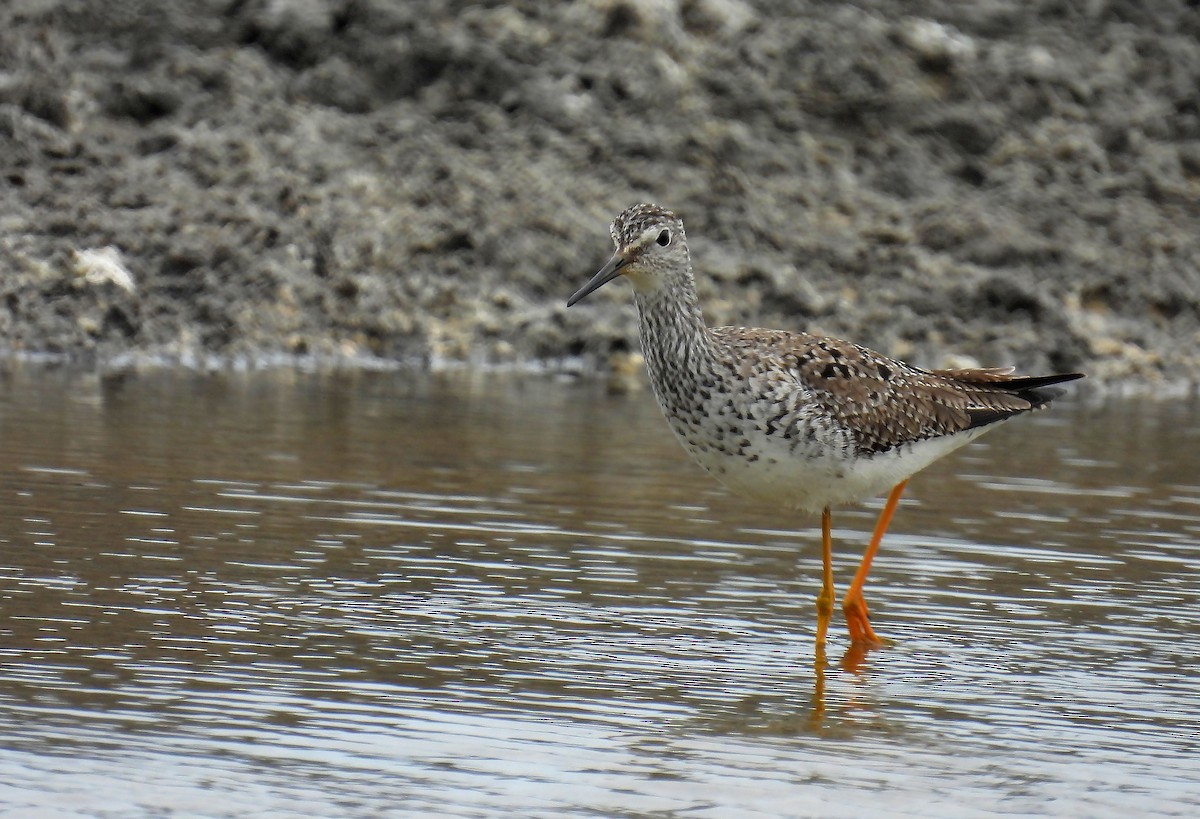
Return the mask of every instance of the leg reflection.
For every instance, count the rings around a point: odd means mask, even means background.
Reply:
[[[841,660],[841,668],[848,673],[857,674],[864,670],[867,657],[872,650],[883,646],[866,643],[854,642],[847,649]]]
[[[817,643],[814,658],[814,686],[812,698],[812,705],[808,722],[810,730],[819,730],[823,727],[823,723],[826,710],[826,679],[827,657],[825,643]]]

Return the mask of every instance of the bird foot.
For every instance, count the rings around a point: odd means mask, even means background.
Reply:
[[[867,649],[884,647],[892,643],[880,637],[874,631],[869,620],[869,613],[864,599],[860,596],[848,596],[843,604],[843,610],[849,635],[852,645]]]

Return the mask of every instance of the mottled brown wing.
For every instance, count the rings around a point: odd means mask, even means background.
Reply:
[[[779,363],[820,402],[822,410],[853,432],[859,450],[870,453],[885,451],[902,444],[959,432],[1032,409],[1036,405],[1031,396],[1007,387],[1016,380],[1007,369],[925,371],[849,342],[799,333],[719,327],[717,335],[733,347],[769,348],[779,359]]]

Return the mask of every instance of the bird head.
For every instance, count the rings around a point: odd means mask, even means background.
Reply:
[[[689,269],[688,249],[681,219],[669,210],[653,204],[638,204],[624,211],[613,222],[610,231],[615,247],[615,252],[608,262],[580,289],[566,303],[570,307],[618,276],[627,276],[638,290],[656,289],[672,275],[686,274]]]

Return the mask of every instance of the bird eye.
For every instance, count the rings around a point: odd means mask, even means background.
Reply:
[[[668,229],[663,229],[658,235],[655,242],[660,246],[665,247],[669,245],[671,240],[671,235]]]

